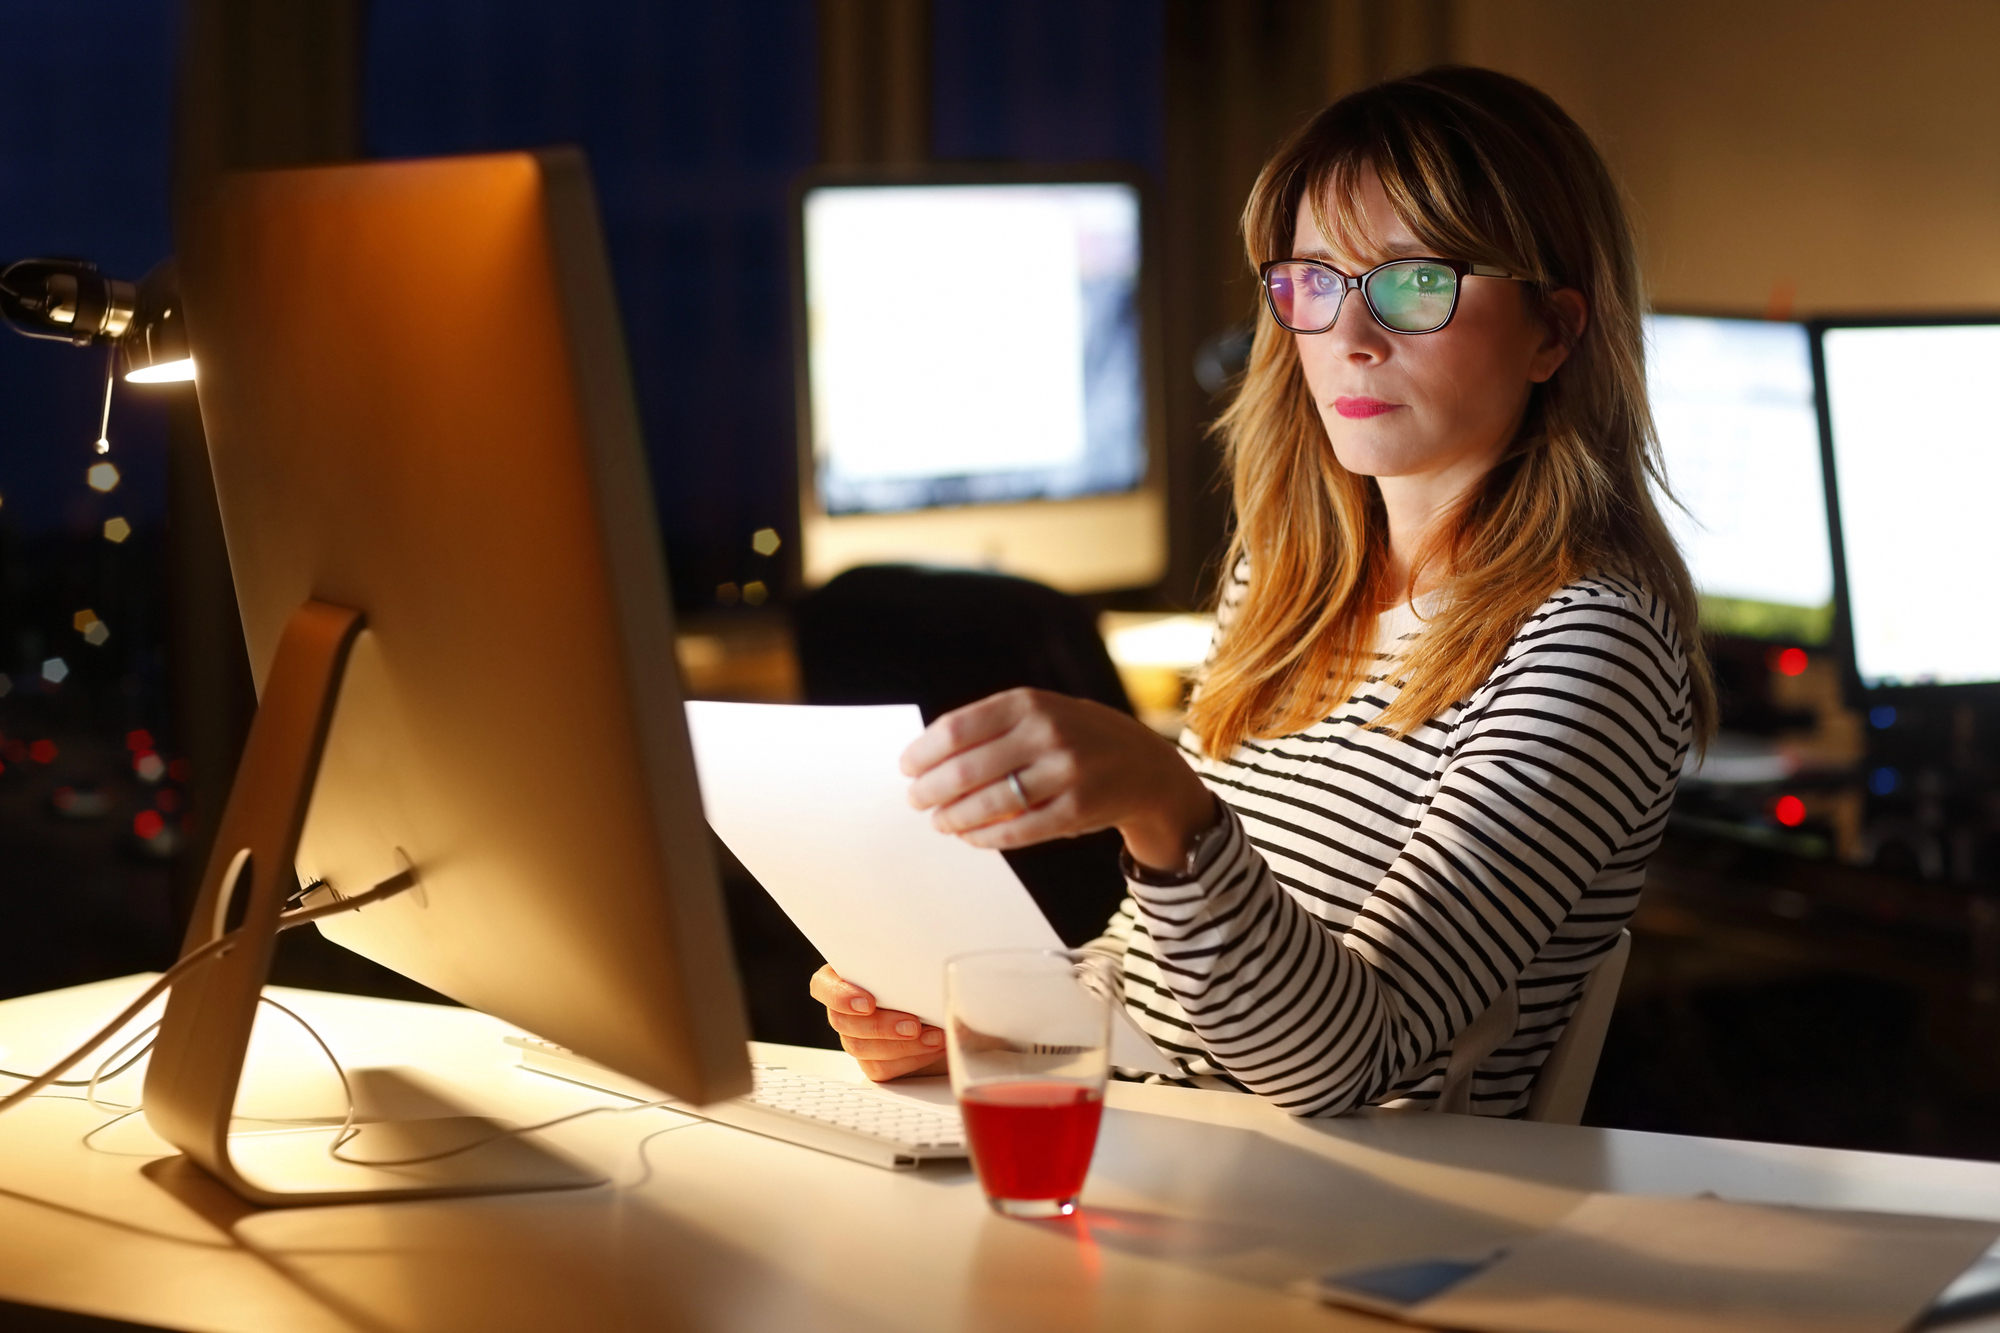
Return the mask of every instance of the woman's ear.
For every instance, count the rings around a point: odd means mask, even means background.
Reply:
[[[1544,336],[1531,361],[1529,378],[1532,383],[1543,383],[1554,375],[1580,340],[1587,325],[1589,316],[1588,303],[1582,292],[1573,288],[1559,288],[1548,294],[1546,309],[1551,317],[1544,322]]]

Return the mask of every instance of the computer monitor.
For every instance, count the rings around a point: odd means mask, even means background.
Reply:
[[[1801,323],[1656,313],[1646,320],[1648,388],[1669,484],[1683,508],[1668,503],[1664,512],[1700,594],[1703,627],[1714,632],[1810,645],[1827,642],[1834,618],[1835,574],[1828,525],[1810,337]]]
[[[806,179],[796,195],[796,341],[799,370],[802,568],[810,586],[857,565],[908,562],[990,568],[1084,593],[1157,583],[1167,554],[1145,194],[1136,175],[1098,169],[1072,173],[941,168],[892,178],[820,175]]]
[[[2000,317],[1827,321],[1817,326],[1826,397],[1828,450],[1844,569],[1844,607],[1857,682],[1866,690],[1911,686],[1974,686],[2000,682],[2000,624],[1984,611],[1991,598],[1995,496],[2000,496],[2000,416],[1994,412],[1991,387],[2000,365]]]
[[[345,1170],[305,1135],[228,1138],[228,1117],[277,908],[302,883],[324,882],[315,899],[352,896],[412,868],[415,888],[321,926],[331,939],[447,995],[688,1101],[709,1102],[749,1090],[746,1023],[679,695],[666,575],[611,283],[586,170],[574,152],[547,152],[252,173],[227,180],[182,249],[200,406],[260,707],[187,941],[192,950],[240,917],[253,929],[237,949],[175,985],[144,1099],[153,1126],[245,1196],[265,1204],[589,1183],[521,1158],[520,1143],[398,1171]]]

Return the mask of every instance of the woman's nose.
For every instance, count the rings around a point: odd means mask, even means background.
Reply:
[[[1342,303],[1333,326],[1320,336],[1330,340],[1337,354],[1356,360],[1377,361],[1387,354],[1386,332],[1375,319],[1360,291],[1350,289]]]

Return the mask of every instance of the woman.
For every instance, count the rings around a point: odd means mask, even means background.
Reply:
[[[1712,730],[1714,707],[1688,576],[1649,492],[1661,480],[1644,391],[1639,278],[1630,234],[1609,173],[1582,130],[1546,95],[1492,71],[1445,67],[1356,93],[1322,112],[1278,152],[1253,187],[1243,226],[1266,296],[1249,366],[1220,428],[1232,471],[1236,522],[1215,642],[1178,753],[1127,717],[1084,702],[1024,690],[998,695],[938,719],[904,756],[912,800],[941,828],[985,848],[1012,848],[1110,826],[1122,832],[1130,894],[1098,945],[1124,957],[1127,1007],[1196,1084],[1244,1087],[1300,1115],[1339,1114],[1370,1103],[1523,1115],[1539,1067],[1573,1012],[1583,978],[1630,918],[1687,750]],[[941,1035],[825,971],[812,982],[845,1046],[877,1080],[940,1069]]]

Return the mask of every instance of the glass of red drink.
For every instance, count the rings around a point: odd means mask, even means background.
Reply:
[[[1072,1214],[1095,1147],[1108,1071],[1111,1010],[1116,988],[1111,966],[1098,955],[1051,950],[1004,950],[958,956],[947,964],[947,1038],[951,1075],[976,1169],[991,1206],[1004,1215],[1030,1219]]]

